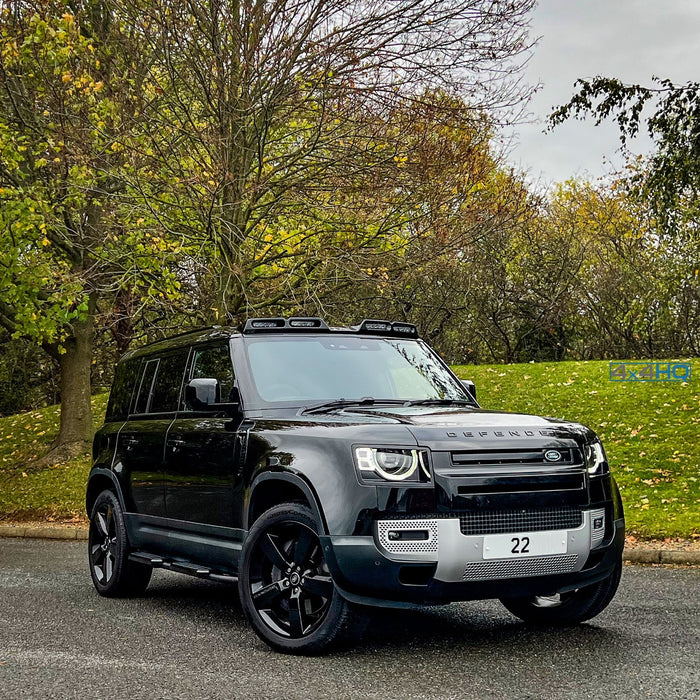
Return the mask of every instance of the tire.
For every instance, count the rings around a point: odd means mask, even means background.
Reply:
[[[284,653],[314,655],[325,651],[338,642],[359,636],[366,620],[364,615],[341,597],[333,582],[325,562],[314,516],[308,506],[298,503],[288,503],[271,508],[258,518],[251,529],[243,548],[238,584],[241,603],[246,616],[257,635],[272,648]]]
[[[91,511],[88,544],[88,556],[91,576],[96,590],[101,595],[107,597],[124,597],[143,593],[151,580],[152,570],[150,566],[130,561],[128,557],[129,548],[124,518],[118,499],[112,491],[106,490],[98,495]]]
[[[554,596],[535,596],[512,598],[501,598],[501,603],[513,614],[528,623],[551,626],[572,626],[593,618],[603,611],[613,599],[617,590],[622,573],[622,561],[620,560],[608,577],[595,584]]]

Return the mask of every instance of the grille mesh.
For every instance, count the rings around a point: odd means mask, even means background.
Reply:
[[[467,563],[462,579],[466,581],[483,580],[490,580],[514,577],[528,577],[572,572],[575,568],[578,556],[573,554],[555,556],[537,557],[522,559],[486,561]]]
[[[524,510],[486,510],[459,514],[461,532],[465,535],[475,535],[509,533],[528,532],[578,528],[582,523],[582,512],[579,508],[562,506],[551,508],[535,508]]]
[[[378,528],[379,542],[389,553],[434,553],[438,551],[438,526],[436,520],[399,520],[395,521],[378,521]],[[388,538],[388,531],[393,530],[407,530],[428,530],[428,540],[404,541],[393,541]]]

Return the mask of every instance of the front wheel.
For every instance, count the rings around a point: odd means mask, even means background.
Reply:
[[[250,531],[243,550],[238,585],[243,610],[257,635],[270,646],[284,653],[299,654],[316,654],[324,651],[335,642],[354,631],[353,616],[357,622],[360,617],[340,595],[335,587],[325,561],[316,523],[311,511],[305,504],[290,503],[274,507],[264,513],[254,524]]]
[[[100,595],[108,597],[128,596],[143,593],[147,587],[152,574],[152,567],[128,560],[128,542],[125,523],[119,502],[115,494],[108,489],[98,495],[91,511],[88,543],[90,571],[95,588]]]
[[[615,596],[621,576],[623,562],[619,561],[609,576],[595,584],[561,594],[508,598],[501,598],[501,603],[513,614],[528,623],[555,626],[572,626],[593,618],[605,609]]]

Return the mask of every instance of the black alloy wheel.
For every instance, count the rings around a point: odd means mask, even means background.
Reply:
[[[249,533],[244,550],[239,582],[239,590],[244,610],[256,633],[270,646],[284,652],[310,654],[321,652],[350,630],[353,615],[350,606],[340,595],[336,589],[325,561],[316,523],[309,508],[303,504],[291,503],[272,508],[258,519]]]
[[[93,574],[98,583],[107,587],[115,572],[117,558],[120,554],[116,533],[116,527],[113,506],[105,499],[95,511],[90,526],[90,556]]]
[[[88,545],[90,571],[95,588],[100,595],[112,597],[141,594],[148,586],[152,573],[152,568],[144,564],[133,562],[128,559],[128,540],[123,515],[118,499],[112,491],[106,490],[99,494],[91,511]]]

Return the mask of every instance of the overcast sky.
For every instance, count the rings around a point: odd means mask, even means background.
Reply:
[[[573,83],[578,78],[599,75],[618,78],[626,82],[650,84],[652,75],[668,78],[677,83],[700,79],[700,0],[541,0],[532,17],[531,34],[541,38],[526,70],[526,78],[530,84],[542,82],[542,89],[533,99],[529,107],[537,123],[517,125],[515,131],[516,143],[510,161],[544,184],[564,180],[575,175],[596,178],[619,166],[624,162],[619,153],[618,133],[612,121],[596,127],[593,120],[567,122],[547,134],[542,133],[544,120],[554,106],[565,103],[574,92]],[[649,139],[638,139],[634,150],[644,152],[649,146]]]

